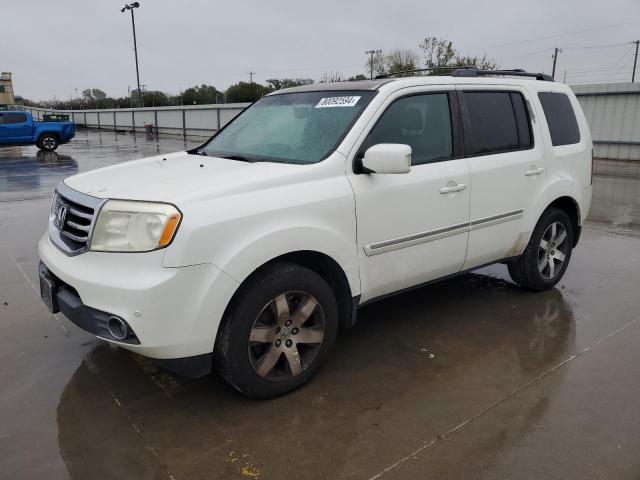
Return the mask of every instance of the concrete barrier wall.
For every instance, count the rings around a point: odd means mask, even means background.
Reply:
[[[157,133],[162,134],[202,137],[208,137],[217,131],[250,105],[249,103],[231,104],[157,107],[90,110],[55,110],[31,107],[24,107],[24,110],[30,112],[36,120],[42,119],[44,114],[51,113],[65,114],[78,125],[99,129],[145,132],[145,124],[153,124],[157,129]]]

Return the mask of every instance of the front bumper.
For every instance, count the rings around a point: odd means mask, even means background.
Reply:
[[[53,301],[53,313],[61,312],[73,323],[82,329],[97,336],[111,341],[139,345],[140,342],[132,328],[125,322],[127,326],[127,335],[124,339],[115,338],[110,331],[108,327],[108,320],[115,316],[111,313],[98,310],[83,304],[82,300],[75,289],[58,278],[46,267],[44,263],[40,262],[38,268],[39,273],[41,277],[45,277],[54,286]]]
[[[64,285],[57,297],[62,313],[79,326],[105,340],[154,359],[180,359],[211,354],[219,324],[227,304],[239,284],[211,263],[174,268],[162,267],[164,250],[142,253],[116,253],[88,252],[75,256],[66,256],[45,234],[39,242],[39,255],[44,266],[60,284]],[[116,340],[104,330],[104,317],[114,315],[125,321],[134,333],[138,343]]]

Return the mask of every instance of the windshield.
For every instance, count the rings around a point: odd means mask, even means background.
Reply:
[[[201,154],[250,161],[268,161],[285,163],[306,164],[316,163],[322,160],[334,150],[374,95],[373,91],[323,91],[272,95],[264,97],[242,113],[223,129],[197,152]]]

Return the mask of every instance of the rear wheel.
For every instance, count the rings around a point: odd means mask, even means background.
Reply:
[[[58,147],[59,143],[58,137],[54,134],[49,133],[45,133],[39,138],[37,143],[37,147],[41,150],[49,152],[54,151]]]
[[[572,224],[566,212],[555,208],[550,208],[542,215],[533,232],[528,245],[522,255],[509,263],[508,267],[511,278],[520,285],[535,290],[544,290],[552,287],[560,281],[566,271],[572,252],[574,234]]]
[[[242,286],[226,315],[217,338],[214,356],[217,370],[228,382],[245,395],[256,398],[266,398],[281,395],[301,386],[312,377],[324,360],[336,336],[338,321],[337,303],[333,292],[325,280],[313,271],[295,264],[282,262],[267,266]]]

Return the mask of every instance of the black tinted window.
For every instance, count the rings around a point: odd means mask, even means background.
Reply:
[[[520,142],[514,109],[510,92],[465,92],[464,96],[469,127],[471,154],[478,154],[497,153],[503,151],[516,150],[520,148]]]
[[[573,108],[569,99],[566,95],[561,93],[542,92],[538,94],[549,128],[553,146],[565,145],[578,143],[580,140],[580,134],[577,122]]]
[[[531,148],[533,144],[532,140],[531,127],[527,110],[523,96],[519,93],[512,92],[510,95],[515,115],[519,142],[519,146],[524,149]]]
[[[416,165],[453,158],[452,131],[448,97],[446,93],[410,96],[400,99],[393,103],[385,112],[372,131],[367,141],[367,147],[382,143],[408,144],[412,149],[412,164]]]
[[[4,124],[17,123],[21,123],[25,122],[27,118],[26,114],[20,113],[5,113],[4,116]]]

